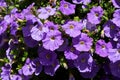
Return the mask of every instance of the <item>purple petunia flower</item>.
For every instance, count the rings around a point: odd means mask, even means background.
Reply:
[[[64,15],[68,15],[73,14],[75,13],[75,9],[76,5],[70,3],[65,1],[66,0],[62,0],[61,2],[60,0],[60,5],[59,9]]]
[[[49,29],[49,31],[53,31],[58,30],[58,25],[57,25],[50,21],[47,21],[44,25],[45,27]]]
[[[43,7],[39,9],[38,8],[37,14],[38,12],[38,18],[42,19],[46,19],[50,16],[55,14],[56,12],[56,8],[53,8],[49,6],[45,7]]]
[[[108,49],[111,49],[112,47],[111,43],[109,42],[107,43],[103,40],[101,39],[97,41],[96,44],[96,51],[95,49],[96,54],[97,54],[102,57],[107,57],[108,55]]]
[[[113,15],[114,19],[113,17],[112,22],[118,26],[119,28],[120,26],[120,9],[116,9],[118,10],[115,10]]]
[[[39,24],[35,26],[29,31],[31,32],[31,36],[34,40],[39,41],[45,38],[46,32],[48,32],[48,28],[43,26],[42,24]]]
[[[26,76],[32,75],[35,71],[36,69],[32,64],[31,60],[28,58],[27,58],[26,62],[22,68],[23,74]]]
[[[81,53],[75,61],[74,59],[74,63],[75,67],[79,70],[79,72],[85,73],[83,72],[91,72],[91,71],[93,60],[92,55],[91,57],[90,53]]]
[[[114,38],[116,37],[116,33],[117,34],[119,29],[118,26],[116,26],[112,21],[108,21],[103,25],[104,27],[103,31],[104,29],[104,33],[107,37]]]
[[[116,63],[111,62],[110,64],[110,68],[112,75],[116,76],[116,77],[120,78],[119,74],[120,76],[120,60],[118,61],[114,62]]]
[[[86,5],[92,1],[90,0],[72,0],[73,3],[78,4],[82,4]]]
[[[43,50],[39,49],[38,54],[39,52],[39,59],[41,64],[44,65],[51,65],[54,61],[54,59],[55,61],[57,56],[56,53],[48,50],[42,49]]]
[[[120,1],[118,0],[111,0],[115,8],[120,8]]]
[[[11,75],[10,78],[12,80],[22,80],[22,77],[20,75],[14,74],[16,75]]]
[[[88,36],[87,34],[83,33],[81,33],[81,35],[77,37],[73,38],[72,43],[73,41],[73,46],[77,49],[75,50],[82,51],[89,51],[91,48],[93,39]]]
[[[101,20],[102,15],[103,17],[103,11],[104,13],[103,9],[99,6],[95,7],[94,7],[89,11],[91,12],[87,14],[87,18],[90,23],[95,24],[99,24]]]
[[[49,15],[50,16],[54,15],[56,12],[56,8],[52,8],[51,6],[49,6],[45,7],[45,8]]]
[[[54,76],[55,73],[60,66],[59,62],[56,58],[56,60],[54,60],[54,62],[50,65],[44,67],[44,72],[49,75],[52,76]]]
[[[0,0],[0,7],[7,7],[7,5],[5,1],[6,0]]]
[[[65,33],[70,35],[70,37],[76,37],[81,34],[81,33],[80,29],[81,31],[83,27],[83,25],[80,21],[80,23],[73,21],[69,21],[69,22],[63,25],[62,26],[63,30],[64,28]]]
[[[35,73],[35,75],[39,75],[42,70],[42,66],[40,62],[39,58],[35,58],[32,62],[32,65],[36,68]]]
[[[1,79],[4,80],[10,80],[10,75],[12,66],[10,64],[6,63],[4,67],[1,68],[2,72],[0,74]]]
[[[91,72],[87,72],[81,73],[81,76],[85,78],[94,78],[99,70],[100,69],[98,65],[97,65],[95,61],[93,61],[92,65]]]
[[[111,61],[114,63],[115,62],[119,60],[120,60],[120,49],[116,49],[118,48],[114,49],[109,49],[108,52],[109,52],[108,57],[110,60]]]
[[[85,19],[83,21],[83,25],[86,29],[90,31],[94,31],[96,29],[96,25],[89,22],[87,21],[89,20]]]
[[[78,54],[81,53],[75,49],[75,48],[71,46],[72,47],[68,47],[64,52],[65,58],[70,60],[74,60],[78,58]]]
[[[55,31],[53,32],[48,32],[45,39],[43,41],[42,39],[43,45],[43,46],[45,49],[53,51],[59,48],[59,45],[60,47],[63,43],[64,42],[61,37],[61,33],[59,31]]]

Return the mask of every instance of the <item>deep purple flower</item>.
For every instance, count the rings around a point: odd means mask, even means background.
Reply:
[[[103,31],[104,29],[104,33],[107,37],[114,38],[116,37],[116,33],[117,34],[119,29],[118,26],[116,26],[112,21],[108,21],[103,25],[104,27]]]
[[[27,46],[32,48],[38,45],[38,41],[34,40],[33,40],[31,36],[27,36],[29,37],[24,37],[24,41]]]
[[[118,0],[111,0],[115,8],[120,8],[120,1]]]
[[[64,52],[65,58],[70,60],[74,60],[78,58],[78,54],[81,53],[75,49],[75,48],[71,46],[72,47],[68,47]]]
[[[96,54],[97,54],[102,57],[107,57],[108,55],[108,50],[112,48],[112,46],[110,42],[107,43],[103,40],[101,39],[97,41],[96,46],[96,51],[95,49]]]
[[[53,32],[48,32],[45,39],[43,41],[42,39],[43,45],[43,46],[45,49],[53,51],[59,48],[59,45],[60,47],[63,43],[64,42],[61,37],[61,33],[59,31],[55,31]]]
[[[35,58],[32,62],[32,65],[36,68],[35,73],[35,75],[39,75],[42,70],[42,66],[40,62],[39,58]]]
[[[66,34],[70,35],[70,37],[78,37],[76,36],[80,35],[81,31],[79,30],[82,30],[83,26],[83,25],[80,21],[80,23],[73,21],[69,21],[69,22],[63,25],[62,26],[62,27]]]
[[[74,59],[74,64],[77,69],[80,71],[78,72],[84,72],[82,73],[87,72],[91,72],[91,71],[93,60],[92,55],[91,57],[90,53],[81,53],[75,61]]]
[[[81,35],[77,37],[73,38],[72,43],[73,41],[73,46],[77,49],[75,50],[82,51],[89,51],[91,48],[93,39],[88,36],[87,34],[83,33],[81,33]]]
[[[56,53],[48,50],[42,49],[44,50],[41,50],[37,51],[39,52],[39,59],[41,64],[44,65],[51,65],[54,61],[54,59],[55,61],[57,56]]]
[[[81,76],[85,78],[94,78],[99,70],[100,69],[98,65],[97,65],[95,61],[93,61],[92,65],[91,72],[89,72],[81,73]]]
[[[60,5],[59,9],[64,15],[68,15],[73,14],[75,13],[75,9],[76,5],[70,3],[65,1],[66,0],[62,0],[61,2],[60,0]]]
[[[57,50],[58,51],[65,51],[67,48],[69,43],[67,38],[63,38],[64,42],[63,43]]]
[[[14,22],[10,25],[11,29],[11,35],[14,35],[15,37],[17,30],[17,29],[19,25],[16,23],[18,22]]]
[[[28,58],[27,57],[26,62],[22,68],[23,74],[26,76],[32,75],[35,71],[36,69],[32,64],[31,60]]]
[[[60,66],[59,62],[56,58],[56,60],[54,60],[54,62],[50,65],[44,67],[44,72],[49,75],[52,76],[54,76],[55,73]]]
[[[110,65],[110,67],[112,75],[116,76],[116,77],[120,78],[119,74],[120,76],[120,60],[118,61],[114,62],[116,63],[111,62]]]
[[[90,23],[95,24],[99,24],[101,20],[101,18],[103,15],[103,9],[99,6],[95,7],[94,7],[89,11],[91,12],[87,14],[87,18]]]

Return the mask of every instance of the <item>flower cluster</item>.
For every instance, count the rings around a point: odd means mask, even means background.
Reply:
[[[50,0],[46,5],[37,6],[37,3],[34,2],[25,8],[21,9],[21,8],[15,5],[11,9],[9,2],[2,0],[0,2],[0,60],[1,64],[0,66],[1,70],[0,71],[0,79],[5,80],[29,80],[34,78],[34,76],[39,76],[44,73],[51,76],[56,76],[56,73],[61,67],[69,70],[69,80],[73,80],[77,79],[71,70],[78,70],[83,79],[88,78],[97,80],[115,80],[120,79],[120,8],[120,0],[113,0],[109,1],[101,0],[94,1],[90,0],[72,0],[72,2],[65,0],[58,1],[54,0]],[[18,1],[18,3],[24,1]],[[99,74],[102,72],[104,74]],[[7,11],[7,13],[3,13]]]

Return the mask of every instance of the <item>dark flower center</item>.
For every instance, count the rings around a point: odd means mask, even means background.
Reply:
[[[55,37],[53,36],[52,35],[51,40],[55,40]]]
[[[75,50],[72,46],[72,48],[70,48],[70,51],[73,52]]]
[[[50,59],[51,55],[50,57],[50,54],[46,54],[46,59]]]
[[[64,4],[64,7],[67,8],[68,8],[68,4]]]
[[[105,45],[102,45],[102,49],[106,48],[105,47]]]
[[[117,53],[120,53],[120,49],[116,50],[119,52]]]
[[[85,57],[84,59],[83,57],[81,60],[81,63],[85,63],[86,61]]]
[[[49,9],[46,10],[50,13],[52,11]]]
[[[113,29],[116,27],[112,25],[111,24],[110,28]]]
[[[98,17],[100,15],[97,13],[94,14]]]
[[[72,29],[74,28],[74,25],[70,25],[69,28]]]
[[[53,30],[54,30],[54,26],[53,28],[52,26],[48,29]]]
[[[84,41],[80,41],[80,44],[83,45],[84,43]]]

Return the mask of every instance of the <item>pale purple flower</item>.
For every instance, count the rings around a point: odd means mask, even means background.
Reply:
[[[31,32],[31,36],[34,40],[39,41],[45,38],[46,32],[48,32],[48,28],[43,26],[42,24],[39,24],[33,27],[32,28],[30,31]]]
[[[118,48],[114,49],[109,49],[108,52],[108,57],[110,60],[110,61],[114,63],[115,62],[119,60],[120,60],[120,49],[116,49]]]
[[[52,8],[51,6],[48,6],[45,8],[49,15],[51,16],[55,14],[56,12],[56,8]]]
[[[73,46],[77,49],[75,50],[82,51],[89,51],[91,48],[93,39],[88,36],[87,34],[83,33],[81,33],[81,35],[77,37],[73,38],[72,43],[73,41]]]
[[[49,29],[49,31],[53,31],[58,30],[58,25],[53,23],[54,22],[48,21],[44,24],[45,27]]]
[[[36,69],[32,64],[31,60],[29,59],[31,58],[27,58],[26,61],[26,62],[22,68],[23,74],[26,76],[32,75],[35,71]]]
[[[70,3],[65,1],[66,0],[62,0],[61,2],[60,0],[60,5],[59,10],[65,15],[70,15],[75,13],[75,9],[76,5]]]
[[[62,40],[61,33],[59,31],[55,31],[53,32],[48,32],[45,39],[43,41],[42,39],[43,45],[43,46],[45,49],[53,51],[57,49],[62,45],[64,41]]]
[[[96,55],[97,54],[102,57],[107,57],[108,55],[108,50],[112,48],[112,46],[110,42],[107,43],[103,40],[101,39],[97,41],[96,44],[96,48],[95,46],[96,50],[95,48]]]
[[[10,64],[6,63],[4,67],[1,68],[2,72],[0,74],[1,79],[4,80],[10,80],[10,75],[12,66]]]
[[[102,17],[104,12],[102,8],[99,6],[95,6],[89,11],[91,12],[87,14],[87,18],[90,23],[95,24],[99,24],[101,20],[101,16]]]
[[[11,75],[10,78],[12,80],[22,80],[22,77],[20,75],[14,74],[16,75]]]
[[[113,17],[112,22],[118,26],[119,28],[120,26],[120,9],[116,9],[118,10],[115,10],[113,15],[114,19]]]
[[[73,60],[77,59],[80,52],[73,47],[71,47],[73,46],[69,47],[64,51],[64,55],[66,59]]]
[[[38,11],[38,18],[43,19],[47,19],[49,16],[48,11],[43,7],[39,9],[38,9],[37,13]]]
[[[76,37],[81,34],[81,30],[83,29],[83,24],[80,22],[81,23],[73,21],[70,21],[66,23],[67,24],[62,25],[62,27],[66,34],[67,34],[71,37]]]
[[[120,1],[118,0],[111,0],[115,8],[120,8]]]

